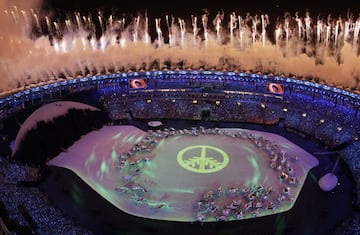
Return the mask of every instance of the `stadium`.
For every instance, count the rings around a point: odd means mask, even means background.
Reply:
[[[345,52],[358,48],[359,20],[344,20],[345,30],[328,38],[325,31],[314,31],[309,40],[307,24],[299,35],[291,35],[284,29],[282,36],[275,36],[276,51],[265,39],[266,19],[261,16],[258,30],[247,23],[241,28],[241,17],[230,17],[230,24],[234,18],[238,23],[226,33],[221,30],[221,19],[215,16],[214,30],[206,25],[207,18],[202,17],[202,30],[193,16],[191,30],[185,32],[184,21],[167,23],[169,35],[164,38],[160,22],[156,21],[153,45],[148,44],[148,18],[137,17],[130,23],[131,33],[122,26],[118,28],[108,23],[98,40],[79,40],[78,35],[56,39],[61,29],[45,24],[34,28],[35,33],[52,33],[51,46],[43,44],[44,38],[36,42],[32,54],[41,53],[34,49],[39,45],[45,45],[47,58],[56,57],[66,65],[49,62],[50,67],[39,71],[40,65],[27,65],[15,70],[8,64],[9,77],[18,77],[16,86],[11,79],[10,87],[1,93],[1,159],[0,163],[1,197],[1,226],[3,234],[183,234],[187,232],[201,234],[359,234],[359,210],[360,98],[355,65],[351,74],[353,80],[350,87],[322,76],[325,70],[328,77],[339,77],[328,58],[334,58],[336,68],[344,68]],[[293,58],[275,60],[273,65],[265,53],[289,53],[290,38],[305,45]],[[67,20],[64,27],[77,24],[78,30],[87,28],[90,21],[75,13],[73,22]],[[312,62],[307,71],[292,73],[298,59],[305,54],[305,66]],[[257,52],[264,61],[255,60],[248,50]],[[29,79],[40,74],[49,76],[45,80]],[[280,64],[290,67],[281,72]],[[323,51],[331,51],[330,56],[323,56]],[[17,16],[17,8],[8,16]],[[85,54],[89,56],[83,60],[76,60]],[[77,53],[80,47],[85,53]]]

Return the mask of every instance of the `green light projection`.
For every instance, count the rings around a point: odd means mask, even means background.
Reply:
[[[106,161],[102,161],[100,168],[102,174],[103,173],[108,173],[109,171],[109,169],[107,165]]]
[[[120,133],[115,134],[112,139],[115,140],[119,139],[121,137],[122,133],[123,132],[118,132]]]
[[[242,148],[245,152],[244,156],[242,157],[246,158],[251,165],[252,169],[252,172],[251,177],[250,177],[246,180],[245,181],[244,185],[245,187],[249,187],[260,184],[260,180],[261,174],[259,169],[259,165],[257,155],[258,154],[254,151],[253,146],[244,144],[243,143]]]
[[[170,130],[155,132],[144,132],[132,126],[108,126],[86,135],[66,152],[62,152],[59,156],[49,161],[50,165],[62,166],[72,170],[104,198],[120,209],[130,214],[142,217],[174,221],[199,221],[236,220],[264,216],[285,211],[291,209],[300,192],[304,180],[309,170],[318,164],[317,159],[291,142],[280,136],[269,133],[239,129],[210,129]],[[81,204],[81,196],[74,189],[72,195],[75,201]],[[205,205],[214,205],[213,209]]]
[[[229,161],[229,157],[227,153],[221,149],[213,146],[205,145],[196,145],[194,146],[190,146],[183,149],[177,154],[177,160],[180,165],[187,170],[198,173],[211,173],[219,171],[225,168]],[[192,155],[186,156],[190,151],[196,149],[197,155]],[[210,150],[214,150],[215,154],[209,155]],[[201,156],[198,156],[199,152]]]
[[[118,155],[115,149],[113,149],[111,153],[111,158],[113,161],[117,160],[118,156]]]
[[[78,205],[83,206],[84,204],[82,200],[82,196],[83,196],[80,189],[78,185],[74,183],[72,183],[71,186],[72,186],[71,191],[71,195],[74,200]]]
[[[286,227],[286,219],[284,215],[280,214],[278,214],[277,218],[276,216],[275,227],[275,231],[276,229],[275,235],[280,235],[284,234],[284,231]]]
[[[134,135],[128,135],[124,137],[121,141],[123,143],[134,143],[135,137]]]
[[[93,151],[86,160],[84,165],[85,167],[89,166],[92,162],[96,161],[96,156],[94,151]]]
[[[97,171],[97,175],[98,175],[100,181],[104,180],[103,179],[104,174],[108,174],[109,172],[109,166],[107,164],[106,160],[103,160],[102,162],[101,160],[100,169],[101,170]]]
[[[255,157],[251,156],[246,157],[251,164],[253,168],[253,177],[248,180],[245,182],[245,186],[248,187],[252,185],[259,185],[259,181],[261,177],[261,173],[260,172],[258,163]]]

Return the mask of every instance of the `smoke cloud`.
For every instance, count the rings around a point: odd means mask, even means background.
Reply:
[[[217,16],[206,21],[202,21],[199,15],[195,29],[190,15],[190,22],[177,20],[169,23],[161,19],[161,26],[155,28],[155,34],[151,35],[151,42],[148,37],[149,27],[155,27],[155,22],[146,23],[147,18],[140,16],[127,24],[113,16],[106,18],[97,18],[106,26],[99,37],[94,36],[95,27],[94,19],[74,13],[62,22],[50,22],[46,16],[38,14],[41,1],[13,1],[9,0],[0,2],[0,71],[2,75],[0,79],[0,92],[26,85],[57,79],[60,75],[67,78],[105,72],[150,69],[176,68],[207,69],[272,73],[276,75],[307,77],[316,77],[331,85],[349,87],[359,91],[360,69],[360,60],[358,53],[359,41],[357,37],[360,22],[357,18],[350,21],[352,26],[351,39],[346,40],[343,29],[336,39],[343,41],[335,45],[333,32],[332,38],[326,39],[323,35],[316,40],[316,26],[311,27],[314,38],[310,43],[293,36],[286,40],[283,32],[276,42],[267,38],[275,32],[263,31],[261,23],[256,23],[257,28],[254,32],[254,25],[244,16],[242,26],[239,21],[234,22],[234,28],[231,34],[226,16],[221,17],[222,23],[217,25]],[[48,35],[34,37],[33,30],[42,31],[46,24]],[[296,34],[297,26],[292,26],[291,31],[292,35]],[[202,22],[210,22],[207,27],[205,32]],[[271,19],[266,18],[266,25]],[[334,31],[335,26],[331,25]]]

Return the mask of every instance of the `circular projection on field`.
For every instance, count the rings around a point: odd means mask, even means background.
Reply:
[[[279,213],[291,209],[297,199],[309,170],[318,165],[318,160],[302,149],[279,135],[263,132],[235,128],[223,129],[215,129],[197,128],[176,130],[172,128],[145,132],[132,126],[106,126],[96,132],[92,132],[82,138],[67,150],[48,162],[48,164],[67,168],[73,171],[103,197],[120,209],[130,214],[142,217],[173,221],[198,221],[239,220]]]

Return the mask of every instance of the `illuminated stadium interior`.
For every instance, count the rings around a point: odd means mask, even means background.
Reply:
[[[7,58],[15,49],[21,56],[18,68],[11,59],[4,59],[0,70],[8,75],[1,83],[0,105],[1,135],[0,149],[1,215],[0,232],[15,234],[291,234],[358,234],[360,219],[360,140],[359,52],[360,19],[354,18],[319,20],[310,27],[309,17],[286,17],[271,37],[267,38],[268,15],[247,18],[231,13],[229,27],[220,13],[214,17],[211,25],[209,16],[191,17],[190,23],[181,18],[175,20],[167,15],[163,22],[157,17],[152,25],[147,15],[134,17],[128,24],[112,15],[105,17],[102,13],[92,18],[77,12],[63,22],[48,16],[42,18],[32,9],[29,14],[14,7],[9,10],[4,7],[5,21],[32,28],[25,39],[16,31],[0,40],[11,42],[1,58]],[[16,50],[16,44],[26,44],[26,51]],[[45,61],[46,67],[32,61]]]
[[[320,141],[324,147],[320,152],[318,158],[329,158],[334,160],[334,156],[339,155],[352,173],[348,177],[356,179],[357,170],[353,153],[357,151],[358,139],[358,95],[339,89],[311,82],[281,77],[257,74],[213,71],[180,71],[133,72],[87,77],[54,83],[15,93],[2,100],[9,108],[5,120],[21,109],[27,109],[54,100],[58,101],[65,96],[67,100],[77,100],[77,96],[85,100],[95,101],[102,104],[111,121],[119,124],[136,125],[147,120],[192,120],[196,123],[188,123],[189,133],[182,133],[184,140],[180,141],[176,135],[166,138],[166,143],[158,140],[162,147],[153,152],[131,156],[134,163],[147,157],[151,168],[136,166],[124,167],[127,171],[119,171],[119,158],[136,144],[145,139],[146,133],[138,129],[130,130],[121,125],[109,134],[102,134],[96,130],[98,137],[94,138],[95,143],[84,142],[81,153],[77,153],[70,147],[47,164],[64,167],[73,171],[103,197],[116,206],[129,213],[138,216],[169,221],[196,221],[201,220],[191,208],[172,211],[173,205],[185,205],[192,207],[195,202],[189,204],[188,201],[201,200],[202,195],[211,189],[223,186],[224,193],[231,188],[239,190],[260,186],[266,189],[273,186],[273,191],[281,194],[282,186],[274,186],[284,172],[286,178],[292,176],[285,170],[272,170],[267,164],[272,162],[262,159],[259,147],[246,147],[242,150],[234,140],[231,145],[225,138],[225,145],[220,143],[220,139],[209,140],[215,135],[210,133],[194,140],[191,133],[193,126],[220,125],[224,123],[233,123],[235,134],[251,123],[261,129],[261,125],[269,126],[281,135],[295,134],[301,142],[308,137],[314,142]],[[175,173],[176,169],[184,171],[176,161],[176,152],[181,153],[181,146],[220,146],[233,158],[243,150],[243,156],[248,156],[247,164],[241,161],[232,166],[236,169],[226,168],[231,172],[245,168],[243,173],[220,173],[206,174],[201,185],[185,186],[180,183],[175,184],[166,175],[180,174],[174,177],[178,183],[182,173]],[[138,195],[130,190],[127,181],[119,184],[124,177],[137,167],[141,168],[144,177],[152,182],[151,187],[152,193]],[[306,155],[312,156],[300,149],[292,150],[287,149],[287,161],[292,162],[298,184],[306,182],[301,174],[300,166]],[[270,133],[263,133],[260,140],[258,132],[252,141],[266,143],[266,139],[288,148],[293,145],[276,136],[267,137]],[[44,159],[26,157],[34,150],[28,147],[25,154],[18,150],[18,159],[29,164],[41,163]],[[229,219],[219,218],[215,215],[209,215],[208,220],[240,220],[254,217],[254,214],[244,212],[244,217],[229,216]],[[306,177],[307,171],[318,164],[316,160],[308,160],[308,169],[303,171]],[[186,185],[188,176],[190,181],[198,174],[189,172],[183,176]],[[175,159],[171,162],[154,160],[167,158],[175,151]],[[296,187],[285,183],[285,188],[290,186],[292,191],[291,196],[296,198]],[[347,192],[353,199],[348,203],[355,203],[356,199],[354,193],[348,187]],[[163,190],[168,191],[166,205],[161,198]],[[269,214],[288,210],[293,206],[288,205],[284,209],[278,208]],[[161,206],[163,212],[154,214],[152,207]],[[145,181],[141,178],[133,182],[139,188]],[[143,201],[134,210],[132,201],[141,200]],[[329,167],[323,166],[328,172],[321,171],[323,175],[331,171]],[[269,211],[265,211],[255,216],[268,215]],[[78,161],[70,163],[76,153]],[[245,146],[246,141],[240,138],[241,146]],[[95,144],[99,139],[103,139],[102,145]],[[317,175],[316,185],[322,175]],[[232,177],[240,177],[235,183]],[[252,157],[256,165],[251,166]],[[243,134],[249,140],[251,135]],[[166,168],[164,172],[157,168]],[[34,151],[34,156],[41,153]],[[184,197],[190,193],[191,198]],[[137,128],[148,128],[141,125]],[[133,87],[137,83],[141,87]],[[221,132],[220,135],[230,135]],[[231,146],[236,149],[230,151]],[[271,178],[264,181],[264,177]],[[314,155],[315,150],[310,148]],[[98,146],[92,148],[85,146]],[[195,131],[200,133],[200,128]],[[346,184],[352,181],[348,179]],[[256,177],[260,178],[253,182]]]

